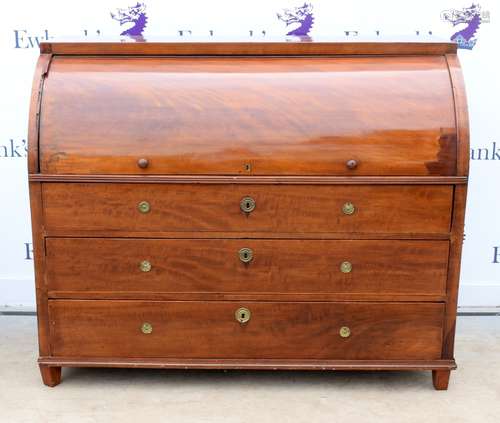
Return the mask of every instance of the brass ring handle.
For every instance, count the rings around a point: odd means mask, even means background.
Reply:
[[[342,207],[342,212],[346,215],[351,215],[355,212],[355,208],[354,204],[350,202],[346,202]]]
[[[341,272],[344,273],[350,273],[352,270],[352,265],[349,261],[345,261],[341,263],[340,268]]]
[[[145,201],[140,201],[142,202],[139,202],[137,207],[139,211],[139,212],[143,213],[147,213],[149,212],[151,208],[149,202]]]
[[[244,263],[249,263],[253,258],[253,250],[249,248],[241,248],[239,251],[239,256],[240,260]]]
[[[349,327],[345,326],[343,326],[342,328],[341,326],[339,333],[342,338],[346,338],[350,336],[351,335],[351,331]]]
[[[235,317],[237,321],[241,324],[247,323],[250,319],[251,317],[251,313],[249,309],[244,307],[241,307],[235,311]]]
[[[140,262],[139,267],[142,272],[148,272],[151,270],[152,266],[150,262],[146,260],[144,260]]]
[[[153,329],[151,324],[147,322],[146,322],[142,324],[141,328],[141,332],[144,334],[151,334]]]
[[[252,212],[255,208],[256,207],[256,203],[254,199],[250,197],[245,197],[241,199],[240,204],[240,208],[244,213],[248,213]]]
[[[148,167],[149,165],[149,160],[145,158],[140,158],[137,162],[138,167],[144,169]]]

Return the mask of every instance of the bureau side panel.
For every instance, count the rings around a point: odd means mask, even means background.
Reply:
[[[38,182],[29,182],[29,188],[30,204],[35,277],[37,311],[39,346],[39,352],[42,357],[50,354],[48,316],[47,289],[45,283],[45,254],[43,208],[42,184]],[[50,54],[41,54],[36,64],[32,87],[29,112],[28,135],[28,173],[37,173],[39,170],[39,122],[40,104],[43,93],[44,82],[52,57]]]
[[[456,325],[456,320],[460,274],[462,249],[464,238],[464,226],[466,203],[467,189],[467,185],[460,185],[455,187],[451,238],[450,241],[450,248],[447,285],[447,298],[445,315],[444,330],[443,358],[452,359],[454,354],[454,344]]]
[[[454,345],[458,296],[462,250],[464,239],[464,226],[468,185],[466,184],[454,186],[454,196],[452,220],[450,244],[449,267],[447,285],[447,293],[446,314],[444,328],[443,358],[452,359],[454,354]],[[469,174],[470,137],[467,101],[464,79],[457,54],[447,54],[446,59],[448,64],[454,99],[455,116],[457,131],[457,175],[465,176]]]

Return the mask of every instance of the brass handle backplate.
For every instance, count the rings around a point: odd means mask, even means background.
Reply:
[[[344,262],[342,262],[340,266],[340,269],[342,273],[350,273],[352,270],[352,265],[350,262],[346,261]]]
[[[243,248],[239,250],[239,256],[240,260],[244,263],[249,263],[253,258],[253,250],[249,248]]]
[[[256,203],[254,199],[250,197],[245,197],[241,199],[240,204],[240,208],[244,213],[248,213],[252,212],[255,208],[256,207]]]
[[[350,202],[346,202],[342,207],[342,212],[347,215],[352,215],[355,211],[355,206]]]
[[[139,201],[138,207],[137,205],[139,211],[142,213],[147,213],[149,212],[151,208],[149,202],[145,201],[141,201],[140,203]]]
[[[141,332],[144,334],[151,334],[153,329],[151,324],[146,322],[142,324],[141,328]]]
[[[344,327],[341,327],[339,333],[341,337],[346,338],[350,336],[351,335],[351,331],[349,327],[346,326],[342,326]]]
[[[139,266],[141,271],[144,272],[148,272],[151,270],[152,266],[150,262],[146,260],[144,260],[140,262]]]
[[[235,317],[237,321],[241,324],[247,323],[250,319],[251,317],[251,313],[249,309],[244,307],[240,307],[242,308],[237,309],[235,313]]]

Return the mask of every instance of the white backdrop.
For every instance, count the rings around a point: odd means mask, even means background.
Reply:
[[[28,106],[33,71],[38,52],[38,42],[49,37],[118,37],[123,33],[131,32],[144,37],[153,36],[209,36],[211,31],[216,36],[248,36],[251,31],[254,37],[282,36],[297,30],[312,36],[348,36],[352,38],[368,36],[426,35],[430,32],[445,39],[456,39],[461,46],[459,55],[464,71],[468,96],[471,128],[471,169],[461,281],[460,306],[500,306],[500,199],[498,182],[500,175],[500,113],[495,104],[500,95],[498,46],[500,41],[500,2],[492,0],[474,4],[467,0],[355,1],[308,0],[299,23],[287,25],[277,16],[287,7],[294,15],[298,14],[295,8],[304,6],[304,0],[287,1],[259,0],[248,1],[234,0],[195,1],[143,0],[138,4],[136,0],[87,0],[83,2],[18,0],[3,3],[0,42],[0,194],[0,307],[5,305],[35,307],[26,161]],[[131,16],[134,22],[126,23],[116,21],[118,8],[122,9],[122,16]],[[313,25],[308,27],[306,16],[313,17]]]

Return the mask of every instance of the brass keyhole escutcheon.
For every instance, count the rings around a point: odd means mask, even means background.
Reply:
[[[249,263],[253,258],[253,250],[249,248],[243,248],[239,250],[239,256],[240,260],[244,263]]]
[[[349,327],[345,326],[343,326],[342,328],[341,326],[339,333],[342,338],[346,338],[350,336],[351,335],[351,331]]]
[[[139,266],[141,271],[144,272],[148,272],[151,270],[152,266],[150,262],[146,260],[142,260],[144,261],[141,261]]]
[[[340,266],[340,269],[342,273],[350,273],[352,270],[352,265],[350,262],[346,261],[344,262],[342,262]]]
[[[244,166],[244,170],[247,172],[251,172],[252,168],[251,164],[249,163],[245,163]]]
[[[147,213],[149,212],[151,208],[149,202],[145,201],[141,201],[140,203],[139,201],[138,207],[137,205],[139,211],[142,213]]]
[[[342,210],[342,212],[347,215],[352,215],[355,211],[355,207],[351,202],[347,202],[343,205]]]
[[[251,317],[251,313],[249,309],[244,307],[243,307],[236,310],[235,315],[236,320],[241,324],[247,323],[250,319]]]
[[[141,332],[144,334],[151,334],[153,329],[151,324],[146,322],[142,324],[141,328]]]
[[[256,203],[254,199],[250,197],[245,197],[241,199],[240,204],[240,208],[243,212],[248,213],[252,212],[255,208],[256,207]]]

